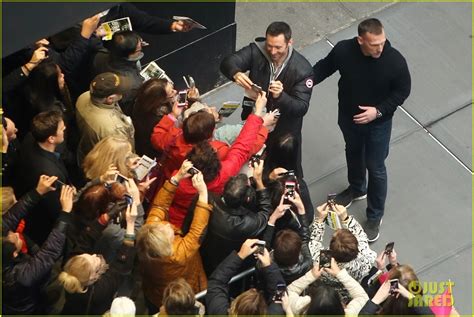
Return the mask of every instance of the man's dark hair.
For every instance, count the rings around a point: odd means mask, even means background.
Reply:
[[[185,141],[190,144],[195,144],[200,142],[205,141],[211,138],[213,134],[215,126],[215,120],[213,115],[203,110],[190,115],[189,117],[184,120],[183,125],[183,136]]]
[[[238,208],[246,202],[246,198],[248,197],[249,191],[248,177],[242,173],[238,175],[230,178],[225,185],[223,195],[224,200],[226,205],[231,208]]]
[[[212,147],[207,141],[203,141],[194,145],[191,151],[186,155],[186,159],[190,160],[193,164],[193,166],[202,172],[204,180],[206,183],[213,180],[218,174],[221,168],[221,163],[215,151]]]
[[[287,23],[277,21],[279,22],[274,22],[270,24],[267,28],[266,32],[266,36],[268,35],[273,36],[277,36],[281,34],[283,34],[285,38],[285,41],[288,43],[292,36],[292,32],[290,27]]]
[[[345,313],[340,298],[336,289],[332,286],[320,283],[316,287],[312,288],[310,296],[311,297],[311,301],[306,309],[305,315],[344,315]]]
[[[122,31],[114,33],[112,38],[111,43],[110,51],[112,55],[116,57],[127,58],[129,55],[134,53],[141,38],[137,33],[133,31],[128,30],[126,31]]]
[[[359,251],[357,238],[347,229],[339,229],[333,236],[330,242],[330,247],[332,257],[339,263],[344,263],[349,262],[353,260],[357,257]]]
[[[273,253],[275,261],[279,267],[290,267],[298,263],[299,259],[299,255],[301,250],[302,244],[301,237],[294,231],[289,229],[285,229],[278,232],[273,243],[274,253]]]
[[[383,30],[383,26],[379,19],[371,18],[363,21],[358,25],[358,35],[361,36],[365,34],[366,33],[370,33],[376,35],[377,35],[381,34]]]
[[[57,130],[60,122],[63,121],[63,116],[61,112],[57,110],[52,110],[50,111],[42,112],[35,116],[32,121],[31,130],[32,135],[36,142],[40,142],[41,143],[46,141],[50,136],[54,136],[57,134]]]

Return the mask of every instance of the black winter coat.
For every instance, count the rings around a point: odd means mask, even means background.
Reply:
[[[2,273],[2,310],[3,314],[38,314],[45,313],[42,303],[44,300],[41,294],[41,290],[48,280],[49,274],[55,262],[61,255],[65,241],[65,232],[67,224],[70,222],[69,214],[62,212],[55,227],[54,227],[44,244],[39,248],[35,245],[28,245],[29,254],[20,254],[10,262],[3,258]],[[37,204],[41,197],[36,191],[31,191],[21,198],[3,217],[2,229],[4,234],[15,231],[21,219],[25,217],[30,210]]]
[[[308,245],[310,238],[309,224],[308,220],[306,216],[297,214],[297,217],[301,225],[298,232],[302,242],[302,245],[299,257],[298,263],[291,267],[280,267],[281,273],[287,285],[291,284],[294,281],[302,276],[307,272],[313,267],[313,262],[311,254]],[[274,235],[275,227],[268,225],[265,231],[263,239],[266,241],[267,245],[272,245]]]
[[[209,276],[224,258],[228,256],[233,250],[238,251],[245,240],[249,238],[255,238],[261,235],[266,228],[269,216],[271,212],[273,212],[268,191],[266,189],[257,191],[257,213],[242,206],[237,209],[230,208],[226,206],[222,199],[218,199],[213,203],[214,207],[209,222],[207,235],[201,247],[201,253],[206,274]]]
[[[313,80],[313,71],[311,66],[305,57],[293,49],[290,57],[286,65],[276,79],[282,82],[284,88],[282,93],[279,98],[273,99],[270,93],[268,96],[267,111],[273,110],[279,108],[281,115],[273,132],[269,134],[266,144],[268,145],[275,142],[275,138],[289,133],[296,137],[299,142],[297,154],[297,175],[302,177],[301,156],[301,133],[303,122],[303,116],[307,113],[312,92]],[[269,61],[259,47],[263,46],[265,42],[265,38],[258,38],[252,43],[233,54],[224,58],[219,69],[228,79],[233,80],[233,76],[238,72],[243,72],[250,71],[249,78],[256,84],[262,87],[263,91],[268,91],[269,84],[271,79],[271,67]],[[244,107],[242,118],[243,120],[251,113],[252,107]]]

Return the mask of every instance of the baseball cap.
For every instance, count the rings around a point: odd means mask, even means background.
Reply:
[[[122,94],[130,89],[130,82],[128,78],[115,74],[111,72],[106,72],[98,75],[93,79],[90,85],[90,92],[92,96],[99,98],[105,98],[111,95],[116,94]]]

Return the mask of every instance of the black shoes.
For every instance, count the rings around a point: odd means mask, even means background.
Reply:
[[[367,197],[367,193],[361,193],[355,192],[349,187],[343,191],[336,196],[335,201],[336,204],[344,206],[345,208],[349,208],[354,200],[355,201],[356,201],[364,199]]]
[[[382,223],[382,219],[378,220],[367,220],[365,224],[364,223],[363,228],[367,235],[369,244],[370,243],[374,242],[379,238],[380,234],[380,226]]]

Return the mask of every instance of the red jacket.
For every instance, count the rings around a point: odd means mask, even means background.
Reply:
[[[231,177],[236,175],[240,170],[243,164],[249,159],[252,154],[252,150],[256,147],[257,136],[262,127],[263,122],[262,118],[252,114],[248,118],[238,137],[230,148],[225,158],[221,159],[221,169],[216,177],[206,185],[209,191],[219,195],[222,194],[224,186]],[[190,179],[186,178],[179,183],[173,202],[169,210],[169,221],[178,228],[181,228],[182,224],[192,201],[197,192],[194,188]],[[262,139],[260,148],[266,140]]]
[[[187,154],[192,149],[193,145],[186,143],[181,129],[176,127],[174,122],[168,115],[163,117],[155,127],[151,136],[151,142],[154,148],[164,152],[163,171],[164,180],[169,179],[174,171],[179,169]],[[258,132],[257,141],[252,144],[251,154],[258,152],[265,142],[268,135],[268,130],[264,127],[262,125]],[[230,148],[226,143],[217,140],[213,140],[209,142],[217,153],[219,160],[222,161],[226,156]]]

